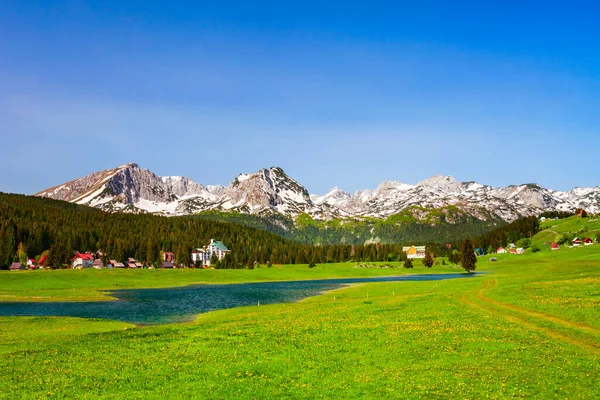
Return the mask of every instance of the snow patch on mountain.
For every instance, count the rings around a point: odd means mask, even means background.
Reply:
[[[595,188],[577,188],[564,192],[547,189],[535,184],[512,185],[504,188],[496,188],[475,182],[458,182],[451,176],[436,175],[413,185],[397,181],[384,181],[374,190],[362,190],[351,194],[335,187],[324,195],[311,194],[298,182],[290,177],[279,167],[263,169],[253,174],[240,174],[226,187],[218,185],[204,186],[187,177],[177,176],[160,177],[132,162],[110,170],[100,171],[41,192],[36,195],[97,207],[112,212],[146,212],[167,215],[186,215],[208,210],[233,211],[254,214],[280,213],[293,217],[306,213],[317,219],[329,219],[337,217],[367,217],[386,218],[413,206],[436,208],[452,205],[482,220],[494,215],[509,222],[521,216],[534,215],[547,210],[557,210],[566,211],[581,207],[593,213],[600,212],[600,186]]]

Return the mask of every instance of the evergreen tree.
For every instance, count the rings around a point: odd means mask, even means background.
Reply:
[[[18,246],[17,253],[17,257],[18,261],[25,265],[27,265],[28,256],[27,255],[26,249],[22,242],[20,242]]]
[[[8,269],[10,265],[15,259],[15,241],[14,230],[11,226],[7,226],[3,229],[0,229],[0,234],[3,236],[0,236],[0,268]]]
[[[217,257],[216,253],[214,253],[211,255],[210,262],[211,266],[216,265],[219,261],[218,257]]]
[[[428,268],[430,268],[434,265],[435,259],[433,253],[429,252],[426,252],[425,258],[423,260],[423,265]]]
[[[461,266],[468,272],[472,272],[476,269],[477,257],[474,250],[473,245],[470,239],[465,239],[462,245],[461,250]]]

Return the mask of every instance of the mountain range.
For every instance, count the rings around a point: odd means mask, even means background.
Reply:
[[[226,187],[218,185],[202,185],[189,178],[177,176],[161,177],[133,162],[113,169],[100,171],[42,191],[35,195],[91,206],[112,212],[146,212],[172,216],[193,214],[209,210],[229,211],[257,215],[282,214],[293,218],[305,213],[316,219],[326,220],[334,218],[357,217],[388,218],[409,208],[418,214],[420,208],[437,208],[453,206],[470,215],[482,220],[495,216],[509,222],[523,216],[536,215],[544,211],[571,211],[579,207],[593,213],[600,212],[600,186],[593,188],[576,188],[566,192],[547,189],[535,184],[512,185],[504,188],[497,188],[474,182],[458,182],[453,177],[437,175],[413,185],[395,181],[384,181],[374,190],[364,190],[351,194],[336,187],[324,195],[310,194],[305,187],[289,176],[279,167],[264,169],[252,174],[240,174]]]

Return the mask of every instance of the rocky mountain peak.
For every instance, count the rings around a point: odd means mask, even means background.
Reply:
[[[363,217],[387,217],[415,205],[431,208],[454,205],[478,218],[493,214],[509,221],[525,215],[533,215],[546,210],[568,210],[583,208],[593,213],[600,211],[600,186],[595,188],[578,188],[565,192],[546,189],[536,184],[513,185],[503,188],[495,188],[474,182],[458,182],[451,176],[436,175],[413,186],[399,181],[384,181],[373,191],[369,190],[357,191],[352,195],[336,187],[323,196],[309,194],[305,187],[285,173],[283,169],[276,167],[262,169],[252,174],[240,174],[227,186],[204,186],[187,177],[177,176],[160,177],[135,163],[129,163],[116,168],[97,172],[38,193],[37,195],[89,205],[110,211],[151,212],[169,215],[183,215],[208,210],[219,210],[258,214],[267,213],[280,213],[294,217],[304,212],[318,219],[326,219],[338,216]],[[483,207],[487,213],[480,212]]]

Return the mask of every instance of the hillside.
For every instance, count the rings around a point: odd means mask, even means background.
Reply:
[[[294,218],[279,214],[266,215],[262,216],[228,212],[207,211],[189,217],[198,219],[230,222],[272,232],[296,242],[308,244],[348,244],[417,242],[422,243],[446,243],[459,241],[465,238],[479,236],[506,224],[502,219],[490,215],[484,220],[474,217],[455,206],[447,206],[434,209],[416,206],[412,206],[399,213],[385,218],[351,217],[326,220],[313,219],[308,213],[301,214]]]
[[[220,266],[228,268],[238,268],[251,266],[256,262],[263,264],[267,262],[288,264],[318,262],[337,262],[351,259],[372,261],[395,260],[401,257],[401,244],[344,245],[316,246],[298,243],[284,238],[274,233],[226,222],[184,217],[166,217],[149,214],[133,214],[111,213],[81,205],[39,197],[0,193],[0,268],[6,268],[17,259],[17,250],[21,242],[27,256],[37,258],[43,253],[48,252],[50,266],[58,267],[68,264],[75,251],[103,251],[105,258],[121,260],[131,257],[146,263],[158,263],[161,251],[174,251],[179,263],[189,264],[189,259],[192,249],[207,245],[211,238],[222,240],[231,251],[231,256],[225,257]]]
[[[555,220],[550,219],[542,222],[540,226],[542,230],[532,238],[532,242],[544,247],[545,249],[547,243],[558,243],[564,241],[567,246],[570,245],[572,240],[576,237],[583,239],[588,237],[596,241],[600,232],[600,219],[598,216],[584,217],[572,216],[567,218]]]

